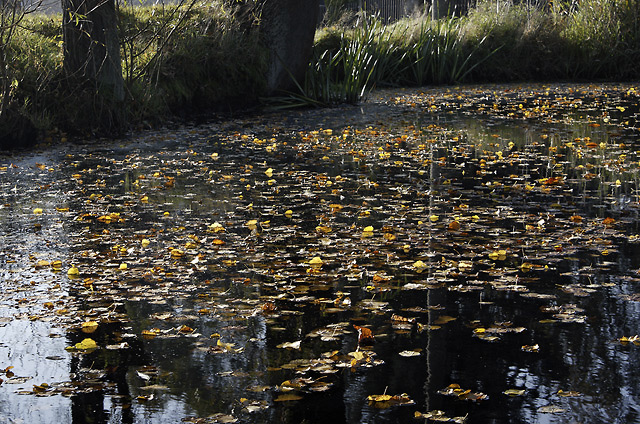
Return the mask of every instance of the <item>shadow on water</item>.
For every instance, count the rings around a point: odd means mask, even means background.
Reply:
[[[640,419],[636,338],[640,307],[638,291],[638,99],[632,86],[593,86],[483,87],[381,92],[362,106],[278,114],[142,135],[115,147],[64,146],[42,153],[2,158],[0,207],[2,308],[0,315],[0,417],[8,422],[140,423],[149,422],[390,423],[423,422],[436,415],[440,421],[496,423],[634,422]],[[396,398],[374,401],[368,396],[388,394]]]

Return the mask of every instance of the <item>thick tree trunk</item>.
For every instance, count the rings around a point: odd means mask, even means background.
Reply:
[[[318,22],[319,6],[319,0],[265,0],[262,8],[261,29],[265,42],[270,51],[269,68],[267,75],[267,89],[270,95],[279,91],[296,90],[296,81],[302,85],[311,57],[315,30]]]
[[[62,0],[63,16],[64,67],[68,77],[91,83],[95,83],[96,93],[105,100],[119,102],[124,101],[124,84],[122,74],[117,26],[117,18],[114,0]]]

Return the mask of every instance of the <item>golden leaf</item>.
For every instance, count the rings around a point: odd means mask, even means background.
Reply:
[[[90,350],[95,349],[97,348],[97,344],[93,339],[89,338],[85,338],[80,342],[75,344],[74,346],[76,350]]]
[[[91,333],[95,332],[98,327],[98,322],[94,321],[86,321],[81,324],[81,331],[85,333]]]

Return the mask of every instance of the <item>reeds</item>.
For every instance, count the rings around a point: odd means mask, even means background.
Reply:
[[[315,54],[305,81],[299,85],[300,92],[292,95],[290,104],[310,105],[360,101],[375,86],[414,86],[468,82],[494,82],[583,79],[600,80],[627,80],[640,78],[640,0],[584,0],[578,4],[561,0],[552,4],[518,3],[503,0],[481,1],[464,17],[450,16],[435,20],[427,13],[409,18],[392,25],[385,25],[374,16],[361,16],[351,25],[324,29],[317,40]]]

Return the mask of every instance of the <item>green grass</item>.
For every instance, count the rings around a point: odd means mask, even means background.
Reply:
[[[479,82],[539,81],[558,80],[628,80],[640,78],[640,0],[584,0],[577,6],[562,1],[540,7],[507,1],[481,1],[465,17],[446,17],[436,20],[431,19],[429,13],[408,18],[386,27],[375,17],[360,16],[359,26],[345,25],[325,28],[318,32],[315,57],[298,100],[309,99],[308,103],[357,102],[371,89],[377,86],[413,86]],[[358,96],[325,96],[346,87],[355,87],[349,92],[362,94]],[[370,56],[376,65],[373,72],[365,64]],[[345,72],[345,64],[353,64],[351,72]],[[326,60],[341,56],[341,60]]]
[[[264,76],[267,62],[266,50],[260,45],[256,28],[239,20],[228,5],[224,7],[222,2],[205,2],[191,0],[177,5],[145,7],[121,6],[118,12],[123,74],[127,95],[124,107],[125,122],[116,123],[116,130],[163,122],[169,117],[191,117],[211,111],[228,111],[249,105],[255,105],[264,90]],[[83,135],[104,134],[105,127],[91,122],[91,116],[106,105],[96,100],[91,87],[79,87],[66,80],[63,69],[61,16],[30,16],[25,18],[4,48],[12,59],[10,65],[11,80],[15,81],[16,89],[11,92],[10,108],[0,115],[0,128],[10,132],[17,116],[21,117],[21,125],[26,121],[35,130],[43,132],[55,130]]]

